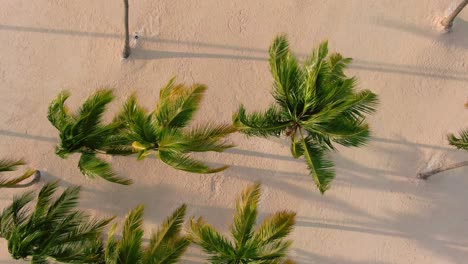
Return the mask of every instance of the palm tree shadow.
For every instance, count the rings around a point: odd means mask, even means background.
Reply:
[[[233,165],[224,174],[225,177],[238,178],[248,181],[259,181],[268,188],[274,189],[309,203],[312,201],[317,204],[323,204],[323,206],[332,210],[348,213],[354,215],[361,215],[369,217],[371,216],[366,212],[341,200],[331,196],[324,196],[319,193],[314,184],[312,179],[307,173],[306,167],[304,164],[304,174],[296,173],[289,173],[272,169],[255,168],[253,167]]]
[[[448,47],[468,48],[468,35],[465,33],[468,32],[468,22],[462,18],[457,17],[454,22],[453,27],[450,32],[446,33],[437,32],[436,30],[429,27],[425,29],[418,26],[402,22],[401,20],[394,20],[378,18],[373,19],[374,24],[391,29],[400,31],[412,34],[426,38],[430,40],[436,41],[441,43]]]
[[[239,60],[256,61],[268,61],[267,49],[256,48],[223,44],[200,42],[196,41],[167,39],[144,36],[140,36],[140,40],[143,45],[147,45],[145,49],[139,48],[133,49],[132,54],[128,59],[141,60],[163,59],[178,58],[195,58]],[[367,61],[356,59],[349,67],[360,70],[421,76],[431,78],[448,79],[453,80],[468,81],[468,77],[466,72],[455,72],[440,68],[426,68],[419,65],[404,65]],[[468,46],[466,33],[468,26],[466,21],[462,19],[456,19],[453,31],[449,34],[442,35],[430,32],[411,25],[404,24],[398,21],[375,19],[377,25],[420,35],[427,38],[436,39],[448,45],[459,45],[465,48]],[[122,35],[113,33],[80,31],[71,29],[58,29],[24,26],[0,24],[0,31],[9,31],[25,33],[60,35],[87,38],[123,39]],[[185,46],[192,48],[220,50],[230,51],[229,53],[223,52],[197,52],[175,51],[162,51],[158,45],[158,50],[152,49],[153,44],[172,45],[178,48]],[[297,53],[298,57],[305,58],[308,54],[301,53]],[[242,54],[234,54],[231,52],[241,52]],[[248,56],[244,53],[250,53]]]
[[[59,181],[61,186],[67,187],[72,187],[76,186],[76,185],[53,174],[46,170],[41,170],[41,173],[42,177],[41,181],[48,182],[50,182]]]
[[[458,230],[462,229],[463,210],[461,201],[466,200],[465,188],[468,182],[462,175],[467,173],[467,168],[451,172],[451,177],[440,175],[432,181],[422,181],[415,178],[420,166],[424,166],[428,155],[441,152],[456,158],[462,154],[448,147],[412,142],[402,137],[393,139],[375,138],[366,150],[349,149],[333,156],[336,163],[337,177],[330,192],[333,192],[333,188],[348,186],[353,189],[361,189],[365,191],[377,191],[383,193],[391,193],[400,199],[417,200],[412,202],[413,206],[418,206],[421,202],[430,206],[422,206],[427,210],[405,211],[404,213],[390,209],[384,214],[392,217],[383,217],[358,206],[354,206],[341,196],[330,194],[321,197],[315,189],[304,165],[304,173],[281,171],[271,169],[234,165],[224,175],[228,177],[237,177],[247,180],[259,180],[270,188],[276,189],[309,203],[319,204],[328,211],[336,211],[346,215],[346,221],[333,223],[333,220],[298,216],[296,232],[311,233],[305,229],[318,229],[313,232],[325,232],[322,230],[335,230],[352,234],[362,234],[389,238],[409,240],[431,252],[439,252],[440,256],[452,260],[456,263],[461,261],[468,247],[463,242],[467,240]],[[363,262],[352,262],[338,258],[320,256],[320,252],[314,252],[312,243],[309,250],[294,249],[293,258],[300,263],[390,263],[373,261]],[[293,157],[247,150],[244,155],[287,161]],[[460,215],[448,232],[446,225],[447,218],[439,214],[439,211],[449,215]],[[369,151],[374,153],[375,161],[369,158]],[[231,153],[242,156],[244,150]],[[454,209],[454,205],[461,208]]]
[[[443,218],[444,212],[448,215],[454,210],[464,211],[456,206],[467,197],[461,189],[467,185],[462,175],[467,173],[465,169],[450,173],[450,179],[444,176],[436,176],[426,183],[417,184],[405,184],[401,181],[397,181],[393,176],[412,177],[412,163],[417,162],[422,146],[412,145],[408,147],[395,147],[390,149],[389,157],[392,163],[391,170],[380,170],[341,155],[336,157],[338,173],[337,182],[350,183],[354,187],[365,189],[374,189],[395,192],[403,192],[412,199],[416,198],[427,202],[428,209],[413,215],[398,214],[390,219],[382,219],[374,216],[363,210],[351,206],[345,201],[330,197],[318,196],[304,166],[304,173],[292,173],[267,169],[234,165],[231,171],[225,172],[228,177],[239,177],[250,180],[255,179],[263,179],[264,183],[273,188],[282,190],[305,201],[325,201],[326,209],[341,210],[352,217],[365,216],[366,220],[349,225],[322,223],[317,227],[317,219],[302,219],[302,226],[306,228],[317,228],[342,229],[347,232],[357,232],[383,236],[401,236],[406,233],[405,238],[413,241],[434,252],[438,252],[442,249],[442,254],[459,261],[462,254],[461,250],[451,250],[452,245],[460,246],[456,243],[434,239],[437,235],[444,236],[444,228],[450,229],[448,238],[466,241],[452,229],[465,230],[457,221],[453,227],[448,226],[454,219]],[[85,205],[96,210],[103,210],[96,200],[112,206],[106,209],[112,214],[117,211],[122,215],[135,206],[131,199],[125,199],[130,193],[141,193],[155,213],[149,213],[149,220],[158,221],[167,215],[177,204],[170,200],[176,197],[176,191],[169,186],[138,186],[127,193],[120,188],[110,189],[113,193],[109,198],[107,191],[95,190],[95,194],[103,193],[85,201]],[[428,77],[461,80],[467,81],[466,73],[447,74],[443,71],[436,74],[437,70],[399,65],[357,61],[357,68],[377,71],[416,75]],[[180,58],[207,58],[264,61],[267,57],[237,55],[221,53],[200,53],[148,50],[136,50],[136,59],[157,59]],[[400,23],[389,23],[386,27],[404,31],[440,41],[446,45],[466,48],[466,35],[461,33],[467,32],[467,23],[461,24],[457,20],[452,33],[445,35],[432,34],[413,26]],[[70,31],[38,30],[34,28],[8,28],[1,24],[0,30],[21,30],[27,32],[35,32],[64,35],[73,34],[79,37],[117,38],[117,35],[101,33]],[[288,160],[286,156],[243,150],[233,154]],[[6,130],[1,130],[0,134],[28,139],[52,142],[57,142],[48,137],[29,135],[25,136],[20,133],[1,133]],[[219,208],[205,207],[193,204],[200,212],[216,210],[222,219],[233,212]],[[165,43],[189,45],[198,45],[205,48],[220,48],[221,44],[171,41]],[[326,263],[337,263],[336,260],[324,258],[307,251],[311,257],[304,263],[312,263],[312,257],[321,259]],[[250,48],[225,46],[226,50],[247,51]],[[422,223],[415,231],[411,227],[413,222]],[[377,148],[376,154],[381,156],[385,147]],[[440,187],[451,192],[445,193],[437,189]],[[398,141],[402,146],[412,142]],[[457,214],[456,220],[463,218],[463,214]],[[159,41],[149,39],[148,42],[157,43]],[[254,53],[262,50],[252,49]],[[148,198],[158,196],[157,200]],[[342,262],[350,263],[346,259]],[[392,176],[387,178],[388,173]]]
[[[60,29],[44,28],[27,26],[23,26],[0,24],[0,31],[9,31],[31,33],[35,33],[57,35],[61,35],[79,37],[93,38],[116,39],[124,39],[123,34],[118,34],[101,32],[97,32],[81,31],[69,29]],[[156,37],[138,36],[143,38],[145,42],[178,45],[194,46],[195,47],[220,49],[238,51],[244,52],[246,51],[254,53],[260,53],[265,54],[267,50],[262,49],[247,47],[236,46],[232,45],[211,43],[194,41],[180,40],[167,39]]]
[[[392,217],[373,216],[373,218],[363,218],[348,216],[340,222],[335,222],[328,220],[318,218],[300,217],[297,222],[297,229],[301,232],[311,232],[305,229],[317,229],[321,232],[334,231],[333,230],[348,234],[351,236],[362,234],[378,237],[381,239],[387,239],[408,240],[430,252],[438,252],[439,256],[451,260],[452,263],[461,263],[465,258],[468,249],[466,235],[459,230],[464,230],[465,222],[460,220],[455,214],[463,218],[463,205],[458,201],[466,199],[465,187],[452,188],[459,185],[466,186],[468,181],[462,176],[451,182],[450,193],[441,192],[437,186],[428,186],[423,195],[419,192],[419,200],[427,205],[425,210],[413,213],[388,211],[384,214]],[[304,251],[299,256],[304,255],[315,260],[320,259],[317,252],[312,253]],[[319,263],[343,263],[332,259],[328,259],[329,262],[325,261]],[[414,199],[411,194],[409,198]],[[366,246],[361,244],[359,247]],[[450,215],[450,220],[447,216]],[[447,210],[451,206],[453,207]]]
[[[169,59],[178,58],[192,58],[215,59],[242,60],[263,61],[267,61],[268,59],[267,57],[255,56],[235,55],[231,54],[209,53],[198,52],[198,53],[189,52],[171,51],[156,50],[142,49],[134,49],[132,55],[132,59],[141,60]]]
[[[341,264],[345,263],[350,264],[389,264],[392,262],[372,261],[353,261],[351,260],[338,257],[328,257],[330,256],[325,257],[311,252],[299,249],[293,249],[292,252],[293,259],[297,261],[299,263],[322,264]]]
[[[382,206],[387,210],[382,214],[389,217],[378,216],[373,213],[368,217],[356,214],[347,214],[345,220],[334,222],[326,219],[306,217],[298,217],[297,226],[300,232],[309,233],[304,229],[330,230],[337,230],[351,235],[360,233],[374,236],[408,240],[425,249],[429,252],[438,252],[440,256],[454,263],[463,262],[468,249],[466,236],[460,231],[465,229],[466,222],[463,215],[463,203],[459,202],[466,200],[466,188],[468,181],[464,175],[468,172],[468,168],[448,173],[452,175],[438,175],[428,181],[415,179],[418,161],[427,158],[422,154],[446,150],[442,147],[423,144],[413,143],[402,138],[395,140],[381,140],[369,148],[388,163],[393,169],[389,171],[384,171],[366,168],[365,164],[359,164],[348,158],[343,156],[338,157],[337,167],[343,176],[341,180],[355,187],[365,190],[379,190],[383,193],[398,193],[397,197],[404,203],[409,202],[421,210],[406,211],[395,210],[392,206]],[[314,263],[317,259],[321,259],[318,252],[303,251],[299,256],[303,256],[305,263]],[[327,258],[319,263],[344,263],[339,259]],[[453,152],[448,154],[461,154]]]
[[[39,135],[36,135],[23,133],[12,131],[0,129],[0,136],[11,137],[16,137],[31,140],[33,140],[45,142],[57,143],[58,141],[58,139],[56,138]]]
[[[389,191],[418,196],[419,190],[418,189],[421,185],[432,184],[417,178],[418,173],[427,169],[429,160],[431,159],[440,160],[440,163],[444,163],[444,160],[459,160],[463,159],[463,152],[455,150],[453,148],[436,145],[424,144],[412,142],[402,137],[394,139],[375,138],[367,149],[366,153],[360,152],[356,152],[355,157],[351,159],[346,155],[336,155],[335,159],[337,174],[336,182],[341,182],[344,184],[365,190],[374,190]],[[457,173],[461,173],[468,168],[460,168]],[[369,152],[375,154],[369,156]],[[442,177],[442,174],[435,177]],[[365,155],[361,159],[361,155]]]
[[[277,154],[266,153],[257,151],[243,149],[237,148],[233,148],[225,151],[226,154],[233,154],[252,157],[264,158],[282,161],[287,161],[292,162],[303,163],[302,161],[298,159],[294,159],[293,157],[289,156],[285,156]]]

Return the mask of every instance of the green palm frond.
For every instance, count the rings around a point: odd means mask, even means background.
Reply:
[[[129,142],[138,142],[141,144],[147,145],[147,148],[154,148],[157,146],[155,144],[158,140],[159,131],[156,125],[155,117],[153,113],[148,113],[148,111],[138,104],[136,96],[132,94],[125,103],[123,108],[118,116],[117,120],[123,123],[126,128],[124,135]]]
[[[22,160],[17,160],[1,159],[0,162],[0,172],[9,171],[14,171],[16,170],[18,166],[25,165],[25,162]]]
[[[159,126],[165,128],[184,128],[192,118],[198,108],[200,103],[207,88],[203,85],[196,84],[189,88],[182,85],[174,85],[174,80],[171,80],[167,86],[162,90],[163,98],[159,101],[154,114]]]
[[[338,79],[338,80],[342,79],[346,79],[346,76],[344,72],[345,68],[352,62],[352,58],[344,58],[341,54],[337,53],[331,53],[329,57],[329,61],[328,61],[330,69],[330,77],[333,79]]]
[[[315,146],[315,145],[306,139],[301,141],[304,158],[308,167],[308,168],[312,175],[314,181],[317,187],[322,194],[328,189],[331,182],[335,178],[335,173],[333,167],[333,162],[327,158],[323,148]]]
[[[176,77],[174,77],[170,79],[166,85],[167,86],[162,87],[160,91],[160,100],[167,100],[170,95],[172,90],[175,85]]]
[[[220,124],[222,125],[209,125],[200,126],[190,129],[185,135],[187,142],[184,146],[184,150],[188,152],[204,152],[209,151],[222,152],[229,148],[234,147],[234,145],[224,141],[225,137],[237,131],[237,129],[230,125]]]
[[[73,117],[66,106],[65,105],[65,101],[69,98],[70,94],[68,91],[63,91],[59,93],[58,97],[51,102],[49,106],[48,113],[48,119],[59,131],[63,130],[65,126],[73,122]]]
[[[231,233],[235,242],[235,245],[237,249],[244,247],[248,241],[252,238],[253,234],[253,230],[257,216],[258,216],[257,207],[260,200],[260,184],[255,184],[254,186],[246,189],[242,194],[240,198],[236,203],[236,213],[234,216],[234,223],[231,227]]]
[[[113,145],[115,146],[109,145],[110,146],[104,149],[105,153],[106,154],[111,155],[115,155],[126,156],[134,154],[134,148],[130,145]],[[129,143],[128,141],[125,142]]]
[[[39,171],[32,169],[27,169],[22,175],[11,179],[0,179],[0,188],[6,188],[17,187],[18,184],[25,180],[34,176],[35,178],[39,173]],[[18,166],[25,165],[25,162],[22,160],[18,160],[0,159],[0,172],[16,171],[14,170],[16,170]]]
[[[370,114],[376,111],[376,107],[378,103],[378,99],[375,94],[368,90],[364,90],[356,93],[353,97],[349,97],[351,98],[347,101],[350,101],[349,106],[346,110],[347,117],[348,116],[358,120],[365,118],[364,114]]]
[[[295,223],[295,214],[288,211],[283,211],[278,213],[264,220],[260,226],[253,240],[259,244],[257,245],[265,246],[277,240],[285,237],[289,235]]]
[[[461,149],[468,150],[468,130],[461,130],[458,137],[453,134],[450,134],[448,137],[449,143],[459,149]]]
[[[118,250],[117,259],[116,263],[123,264],[138,263],[138,261],[142,256],[142,240],[144,232],[142,227],[143,219],[143,211],[144,207],[140,205],[129,213],[123,225],[122,238],[121,242],[119,243]]]
[[[112,219],[96,220],[75,209],[78,203],[79,193],[79,187],[69,187],[58,197],[54,199],[53,195],[57,192],[58,182],[45,184],[39,193],[35,208],[26,206],[34,200],[33,192],[29,192],[14,198],[12,204],[4,209],[0,217],[0,236],[8,241],[8,249],[13,259],[32,259],[32,263],[47,263],[51,260],[66,263],[100,263],[103,248],[100,238],[103,230]]]
[[[221,234],[213,227],[205,222],[202,218],[197,219],[191,219],[189,226],[189,237],[191,242],[201,247],[205,253],[209,254],[209,259],[211,263],[233,263],[232,261],[236,258],[236,254],[235,249],[231,242]]]
[[[27,192],[20,196],[15,196],[11,205],[5,208],[2,212],[0,216],[0,237],[5,238],[10,237],[15,230],[15,226],[19,225],[19,224],[24,222],[26,218],[26,211],[25,206],[29,203],[34,199],[33,192]]]
[[[270,64],[270,68],[274,81],[274,89],[273,95],[278,103],[278,104],[294,113],[297,109],[298,101],[298,90],[303,73],[296,58],[289,52],[289,44],[285,35],[281,35],[275,39],[269,50],[270,56],[269,62]]]
[[[107,89],[103,89],[97,91],[85,101],[78,111],[78,112],[75,116],[76,121],[75,128],[77,130],[81,132],[86,132],[81,130],[86,128],[93,130],[91,131],[97,130],[100,126],[102,117],[107,106],[114,98],[112,91]]]
[[[174,168],[185,171],[195,173],[201,173],[205,174],[216,173],[224,170],[228,168],[228,166],[223,166],[216,168],[211,168],[206,164],[200,161],[193,159],[189,156],[185,154],[172,151],[164,151],[162,150],[158,152],[158,157],[165,163],[169,165]]]
[[[100,177],[110,182],[116,183],[124,185],[128,185],[132,184],[132,180],[119,177],[116,176],[112,169],[110,165],[97,157],[95,153],[83,153],[80,158],[78,166],[83,175],[93,178]]]
[[[335,122],[331,123],[315,124],[304,124],[304,128],[305,128],[312,132],[311,135],[318,135],[318,140],[326,138],[344,146],[350,146],[357,147],[362,146],[366,144],[370,136],[369,125],[362,120],[356,120],[344,118],[336,118]]]
[[[186,205],[183,205],[176,209],[173,214],[166,219],[162,224],[151,236],[150,242],[149,246],[144,253],[143,259],[143,263],[156,263],[164,264],[177,263],[181,256],[186,250],[190,243],[186,237],[181,235],[182,226],[186,212]]]
[[[109,124],[104,124],[102,118],[106,107],[114,98],[111,90],[103,89],[97,91],[86,100],[76,113],[70,113],[65,104],[66,99],[70,96],[69,92],[63,92],[50,103],[48,116],[49,120],[58,130],[60,134],[60,143],[56,148],[56,154],[63,158],[74,153],[82,154],[78,166],[83,174],[92,178],[100,177],[108,181],[120,184],[132,184],[130,180],[116,176],[109,164],[98,158],[95,154],[122,155],[137,154],[137,159],[143,159],[153,154],[167,164],[177,169],[198,173],[216,173],[228,167],[212,168],[202,162],[190,158],[189,154],[193,152],[205,152],[210,151],[221,152],[234,146],[225,140],[226,136],[238,130],[232,126],[208,124],[190,129],[185,129],[198,109],[206,89],[204,85],[197,84],[190,87],[175,83],[175,79],[171,79],[166,86],[161,89],[159,102],[152,112],[139,105],[134,94],[129,97],[120,111]]]
[[[321,102],[320,100],[320,96],[323,90],[320,84],[325,77],[330,75],[330,66],[325,59],[328,52],[328,42],[325,41],[320,44],[318,49],[314,50],[311,56],[305,61],[303,69],[304,73],[302,82],[298,88],[298,98],[303,106],[301,114],[305,114],[312,109],[316,109]]]
[[[149,112],[139,105],[134,95],[129,98],[114,122],[122,122],[123,128],[120,132],[125,139],[130,142],[138,159],[143,159],[153,154],[167,164],[177,169],[197,173],[216,173],[228,167],[212,168],[202,162],[193,159],[188,155],[193,152],[203,152],[212,151],[221,152],[233,146],[224,139],[237,129],[229,125],[222,125],[208,124],[190,129],[185,129],[191,120],[199,105],[206,90],[205,86],[196,84],[191,87],[187,87],[181,84],[175,84],[175,79],[171,79],[167,85],[161,89],[159,101],[154,111]]]
[[[108,233],[108,237],[104,249],[104,259],[105,263],[110,264],[114,264],[117,262],[119,241],[116,239],[115,234],[117,228],[117,224],[113,224],[110,229]]]
[[[18,184],[25,180],[30,178],[34,176],[38,173],[40,173],[36,170],[32,169],[27,169],[21,176],[8,180],[4,179],[0,179],[0,188],[5,188],[14,187]]]
[[[344,146],[357,147],[365,145],[368,141],[370,136],[369,125],[361,120],[360,121],[348,120],[342,120],[342,122],[338,122],[334,124],[330,124],[330,126],[327,130],[328,134],[333,141],[339,144]]]
[[[186,134],[181,130],[179,129],[162,129],[159,135],[159,140],[157,143],[157,148],[156,148],[152,150],[158,151],[156,150],[163,151],[175,151],[183,153],[185,153],[190,152],[185,150],[186,146],[191,143],[187,140],[187,138]]]
[[[290,51],[288,41],[285,35],[279,35],[273,42],[269,49],[270,57],[269,61],[273,82],[272,94],[276,103],[265,111],[248,114],[242,104],[233,116],[233,125],[242,133],[248,136],[264,137],[285,135],[291,138],[291,154],[295,159],[303,156],[316,185],[322,193],[329,188],[330,183],[334,177],[333,164],[326,156],[326,151],[335,150],[334,143],[349,147],[359,147],[366,144],[370,136],[369,126],[365,116],[374,112],[378,103],[377,95],[368,90],[356,91],[357,79],[354,77],[348,78],[344,72],[353,59],[344,57],[338,53],[328,54],[328,41],[323,41],[301,65],[298,60]]]
[[[292,156],[296,159],[300,158],[304,153],[304,151],[301,140],[297,138],[299,137],[298,136],[296,132],[293,132],[291,135],[291,144],[290,149]]]
[[[233,243],[200,218],[191,220],[189,228],[189,234],[191,241],[202,248],[209,256],[210,263],[288,263],[286,257],[288,249],[291,245],[291,241],[283,239],[290,234],[294,225],[295,213],[286,211],[279,212],[265,219],[259,227],[255,230],[255,223],[258,215],[257,210],[260,198],[261,184],[255,184],[245,189],[241,196],[236,203],[236,211],[234,217],[234,222],[230,229],[233,241]]]
[[[161,227],[153,232],[148,246],[143,246],[143,212],[144,208],[143,205],[139,205],[128,214],[123,225],[122,238],[117,240],[115,236],[116,224],[111,228],[105,248],[105,264],[168,264],[177,263],[181,256],[187,248],[189,244],[188,239],[181,235],[181,227],[185,216],[186,206],[182,205],[169,217],[164,222]]]
[[[273,106],[269,108],[264,112],[257,112],[250,114],[246,114],[245,108],[241,105],[237,113],[233,114],[233,125],[242,133],[248,136],[256,136],[263,137],[274,136],[279,137],[286,129],[290,123],[288,120],[283,120],[279,107]]]
[[[100,177],[112,182],[123,184],[130,184],[131,181],[120,178],[114,175],[109,165],[96,157],[96,153],[102,153],[114,155],[127,155],[132,154],[131,142],[128,138],[121,135],[122,123],[117,120],[107,124],[103,124],[102,118],[107,106],[114,98],[111,90],[105,89],[98,90],[85,100],[76,113],[70,113],[65,104],[66,99],[71,95],[66,91],[60,93],[57,98],[53,100],[49,106],[48,119],[59,130],[60,143],[56,148],[56,154],[64,158],[71,154],[76,153],[82,154],[78,166],[83,174],[90,177]]]

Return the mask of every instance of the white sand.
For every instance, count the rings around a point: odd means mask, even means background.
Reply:
[[[123,7],[121,1],[99,0],[61,1],[55,0],[1,0],[0,17],[0,151],[2,156],[25,157],[31,165],[45,171],[44,181],[62,179],[62,186],[83,185],[81,208],[100,216],[116,215],[120,217],[141,202],[146,205],[145,223],[148,230],[161,222],[174,208],[185,202],[189,207],[189,215],[201,215],[225,232],[231,220],[234,199],[246,184],[259,180],[265,184],[260,216],[282,209],[294,209],[298,215],[291,256],[300,263],[464,263],[468,257],[467,167],[438,175],[425,182],[413,179],[417,172],[430,164],[467,160],[468,155],[447,146],[445,135],[467,126],[468,112],[463,107],[468,95],[468,10],[464,10],[456,22],[452,33],[443,35],[434,30],[434,20],[444,12],[451,0],[371,1],[327,1],[297,0],[239,1],[201,0],[153,1],[147,0],[131,1],[131,32],[140,31],[141,37],[129,61],[121,61]],[[276,33],[287,32],[294,52],[305,55],[322,40],[328,38],[331,49],[356,59],[348,73],[358,75],[361,86],[379,94],[381,101],[377,114],[370,118],[375,138],[367,147],[360,149],[343,149],[335,156],[337,176],[330,191],[322,197],[315,188],[303,162],[293,160],[283,140],[247,139],[240,135],[231,137],[238,147],[222,154],[206,154],[201,157],[216,164],[230,164],[232,169],[215,175],[197,175],[176,171],[154,159],[139,162],[132,158],[112,157],[112,164],[119,174],[133,178],[136,183],[128,188],[99,180],[91,181],[82,176],[77,168],[77,155],[63,161],[53,153],[57,133],[46,117],[48,103],[64,88],[71,90],[70,106],[75,109],[94,89],[105,86],[114,88],[117,98],[107,113],[111,116],[131,91],[136,90],[143,104],[150,107],[156,102],[160,87],[173,76],[186,83],[199,82],[207,84],[209,91],[195,121],[230,122],[232,112],[243,102],[249,110],[261,110],[273,101],[270,91],[272,81],[268,69],[266,51]],[[182,263],[203,263],[200,251],[192,247]],[[0,208],[5,207],[19,190],[0,191]],[[0,244],[0,263],[12,263],[3,240]]]

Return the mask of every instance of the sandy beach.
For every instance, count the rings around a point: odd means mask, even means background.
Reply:
[[[115,215],[119,221],[137,204],[145,204],[145,235],[183,202],[188,204],[188,216],[201,216],[225,233],[232,220],[235,199],[244,187],[255,181],[264,183],[260,217],[288,208],[297,212],[297,223],[291,237],[294,241],[290,256],[298,262],[323,264],[464,263],[468,257],[468,167],[435,175],[426,181],[415,179],[418,171],[468,159],[468,153],[456,150],[448,145],[446,136],[468,126],[468,110],[463,107],[468,98],[468,10],[464,10],[455,21],[452,32],[444,34],[436,29],[435,22],[443,16],[451,0],[371,1],[271,0],[265,1],[225,0],[130,1],[130,30],[139,34],[138,44],[126,61],[120,57],[123,44],[123,4],[119,1],[0,0],[0,151],[2,157],[24,158],[29,165],[44,172],[40,184],[24,189],[1,189],[0,208],[7,207],[13,196],[28,190],[37,190],[46,182],[60,179],[62,187],[82,185],[81,207],[92,215],[103,216]],[[133,157],[109,157],[114,169],[121,175],[133,179],[134,185],[124,186],[84,177],[76,166],[78,154],[64,160],[54,154],[58,133],[47,119],[47,105],[64,88],[72,94],[67,104],[75,110],[89,94],[101,87],[113,88],[116,99],[107,110],[106,118],[110,119],[134,90],[143,105],[150,108],[157,102],[160,88],[174,75],[180,83],[205,83],[209,88],[193,124],[207,122],[228,123],[241,102],[250,111],[265,109],[274,100],[271,95],[272,79],[268,66],[268,47],[278,33],[287,33],[293,51],[302,58],[323,40],[328,39],[330,50],[355,59],[346,74],[357,76],[361,89],[369,89],[379,95],[380,103],[377,112],[369,117],[373,140],[364,148],[339,148],[333,155],[337,174],[330,190],[323,195],[317,190],[303,161],[292,159],[287,139],[248,138],[238,133],[229,138],[238,146],[223,153],[209,153],[196,155],[214,165],[231,165],[230,169],[213,175],[199,175],[175,170],[156,159],[137,160]],[[192,245],[181,263],[193,264],[204,263],[205,254]],[[15,263],[8,254],[6,241],[0,238],[0,263]]]

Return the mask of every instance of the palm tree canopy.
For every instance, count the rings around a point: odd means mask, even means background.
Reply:
[[[188,247],[189,243],[188,239],[180,234],[186,211],[186,206],[182,204],[172,215],[166,219],[160,227],[152,233],[149,245],[143,247],[143,211],[144,207],[141,205],[131,211],[127,216],[123,225],[122,238],[118,240],[115,236],[116,224],[112,227],[108,237],[107,244],[105,250],[105,264],[168,264],[177,263],[181,256]]]
[[[0,188],[4,188],[13,187],[17,185],[19,183],[33,176],[37,173],[37,170],[31,169],[27,169],[22,175],[12,179],[0,179]],[[18,166],[25,165],[25,161],[21,160],[0,159],[0,172],[1,172],[15,171],[16,170]]]
[[[154,153],[156,157],[174,168],[195,173],[214,173],[226,169],[227,165],[213,169],[206,164],[191,157],[189,153],[210,151],[221,152],[233,146],[226,141],[225,137],[237,130],[231,125],[208,124],[185,129],[198,109],[203,96],[206,90],[206,86],[197,84],[190,87],[175,84],[175,79],[171,79],[167,85],[161,89],[159,102],[154,110],[150,112],[139,105],[135,96],[131,95],[120,112],[110,124],[103,124],[102,117],[107,106],[113,99],[112,90],[100,89],[87,99],[76,113],[71,113],[64,103],[70,95],[67,91],[61,92],[57,98],[52,101],[49,107],[48,119],[58,130],[60,134],[60,143],[56,150],[57,155],[65,158],[72,153],[80,153],[81,157],[78,166],[81,172],[85,175],[92,178],[99,177],[109,181],[121,184],[131,184],[132,180],[117,177],[109,164],[97,156],[97,154],[126,155],[138,152],[138,159],[142,159]]]
[[[48,117],[49,121],[56,127],[60,134],[60,143],[56,150],[56,154],[65,159],[70,153],[80,153],[81,157],[78,166],[83,174],[92,178],[97,177],[101,177],[108,181],[127,185],[133,182],[128,179],[124,179],[116,176],[109,164],[96,156],[96,153],[118,154],[127,155],[132,153],[130,143],[120,136],[118,131],[123,125],[115,121],[109,124],[103,124],[102,117],[107,106],[114,98],[111,90],[102,89],[96,92],[86,100],[76,113],[71,113],[66,106],[65,102],[70,96],[69,92],[65,91],[61,92],[56,99],[53,100],[49,106]]]
[[[335,150],[333,142],[348,147],[353,146],[358,147],[364,145],[369,137],[369,129],[365,115],[374,112],[378,101],[376,95],[368,90],[356,91],[356,85],[357,81],[355,77],[348,78],[343,71],[352,60],[337,53],[328,55],[328,43],[324,42],[300,65],[296,57],[290,52],[289,44],[284,34],[275,39],[269,50],[269,58],[270,70],[274,80],[272,94],[276,103],[263,112],[247,113],[245,107],[241,105],[239,109],[233,116],[233,123],[240,131],[248,136],[257,136],[264,137],[285,135],[291,138],[291,154],[296,158],[303,156],[318,188],[322,193],[326,191],[335,175],[332,162],[327,155],[328,150]]]
[[[55,200],[53,196],[58,187],[58,182],[45,184],[39,193],[35,206],[31,210],[28,206],[34,199],[32,191],[19,196],[15,197],[11,205],[4,209],[0,216],[0,236],[8,241],[8,250],[14,259],[22,259],[31,258],[31,263],[49,263],[49,259],[64,263],[96,263],[101,258],[102,246],[100,239],[103,228],[113,219],[98,220],[92,219],[82,212],[74,210],[78,203],[80,187],[69,187]]]
[[[122,136],[132,143],[133,150],[138,153],[138,158],[142,159],[152,154],[167,164],[177,169],[198,173],[214,173],[225,169],[228,167],[212,168],[202,162],[191,158],[189,154],[193,152],[203,152],[210,151],[221,152],[233,146],[223,139],[228,135],[236,131],[234,127],[227,125],[221,125],[207,124],[189,129],[185,129],[198,109],[206,89],[204,85],[196,84],[191,87],[187,87],[181,84],[175,84],[175,79],[171,79],[166,86],[161,89],[159,101],[154,110],[149,111],[139,105],[134,95],[129,98],[114,122],[123,123],[125,128]]]
[[[267,218],[255,229],[255,225],[258,214],[258,205],[260,198],[260,184],[256,184],[245,189],[241,196],[237,201],[233,224],[230,228],[232,239],[227,238],[218,232],[215,228],[208,224],[201,218],[191,220],[189,229],[191,241],[201,247],[209,256],[210,263],[230,263],[234,264],[245,263],[263,264],[270,263],[293,263],[286,259],[286,253],[292,242],[284,239],[291,232],[295,222],[295,213],[287,211],[278,212]]]

